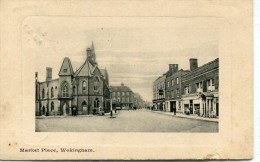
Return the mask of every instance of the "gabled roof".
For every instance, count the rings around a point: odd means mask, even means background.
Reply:
[[[77,76],[90,76],[92,75],[94,71],[97,66],[93,66],[87,59],[82,66],[75,72],[74,77]]]
[[[60,76],[63,75],[73,75],[74,73],[71,63],[70,59],[67,57],[64,58],[64,59],[58,75]]]
[[[100,69],[101,74],[103,75],[105,79],[108,79],[108,73],[106,69]]]

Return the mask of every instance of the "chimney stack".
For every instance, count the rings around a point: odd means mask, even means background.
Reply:
[[[169,70],[171,73],[172,74],[176,73],[178,70],[178,64],[169,64]]]
[[[196,69],[197,67],[198,69],[198,63],[197,58],[190,58],[189,62],[190,60],[190,70],[192,71]]]
[[[48,67],[46,69],[46,81],[51,81],[52,79],[52,68]]]

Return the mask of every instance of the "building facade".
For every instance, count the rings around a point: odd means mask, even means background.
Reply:
[[[134,93],[134,108],[141,109],[139,108],[144,108],[145,106],[145,101],[144,101],[139,93]]]
[[[204,117],[214,118],[219,116],[219,97],[218,93],[219,87],[219,60],[218,58],[202,66],[198,67],[197,59],[190,59],[190,71],[182,77],[182,105],[181,104],[182,109],[182,113],[187,114],[192,114]]]
[[[109,111],[110,100],[109,84],[109,80],[108,73],[106,69],[100,69],[97,64],[95,51],[93,42],[91,48],[88,48],[86,52],[86,60],[79,69],[74,72],[70,59],[66,57],[64,59],[58,74],[59,78],[55,79],[52,79],[52,68],[46,67],[46,79],[43,83],[38,80],[38,73],[35,74],[36,79],[35,83],[36,93],[35,99],[36,107],[36,115],[72,115],[72,112],[76,112],[76,114],[92,114],[101,110]]]
[[[110,91],[112,99],[112,106],[113,108],[128,109],[132,109],[134,105],[134,94],[132,90],[127,86],[125,86],[122,82],[121,86],[110,86]]]
[[[165,111],[165,86],[166,74],[163,74],[163,75],[156,79],[153,83],[153,108],[154,110],[158,110]]]
[[[169,69],[167,73],[166,74],[165,95],[165,103],[166,111],[173,112],[173,110],[175,107],[177,112],[181,112],[181,102],[182,92],[181,94],[182,86],[182,76],[188,72],[189,71],[179,70],[178,68],[178,64],[169,64]]]

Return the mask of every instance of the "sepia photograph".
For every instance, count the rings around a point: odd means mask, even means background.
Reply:
[[[130,1],[120,0],[101,1],[85,0],[47,0],[43,1],[21,0],[0,0],[0,14],[1,20],[0,27],[1,48],[0,71],[0,139],[0,160],[199,160],[252,159],[254,155],[254,144],[253,79],[253,0],[187,0],[183,1],[175,0]]]
[[[160,25],[148,26],[148,24],[156,18],[105,18],[101,19],[95,18],[32,17],[25,20],[23,27],[23,48],[26,53],[35,53],[35,76],[35,106],[36,132],[218,132],[219,112],[219,98],[218,94],[219,84],[219,63],[218,52],[219,26],[217,26],[218,20],[207,18],[157,18]],[[106,25],[106,22],[120,22],[120,26],[115,27]],[[169,21],[175,21],[174,25],[166,26]],[[76,26],[73,24],[81,24]]]

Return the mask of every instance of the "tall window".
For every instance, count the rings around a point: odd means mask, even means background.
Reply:
[[[207,81],[207,90],[210,91],[215,90],[214,80],[212,79],[211,79]]]
[[[176,80],[176,84],[179,84],[179,78],[177,76]]]
[[[94,82],[94,91],[98,91],[98,85],[99,81],[98,77],[95,77]]]
[[[51,98],[55,97],[54,96],[54,90],[52,86],[51,88]]]
[[[185,94],[189,94],[189,86],[185,86],[184,90],[185,92]]]
[[[99,107],[99,99],[97,97],[94,102],[94,107],[97,107],[95,108]]]
[[[179,97],[179,87],[178,89],[177,87],[176,92],[177,97]]]
[[[43,87],[42,92],[42,98],[45,98],[45,91]]]
[[[85,91],[86,91],[87,87],[86,81],[83,81],[82,84],[82,90]]]
[[[172,78],[171,83],[172,87],[174,84],[174,80]]]
[[[62,91],[62,97],[68,97],[68,88],[66,84],[64,86],[63,84]]]
[[[196,83],[197,92],[202,92],[202,88],[203,90],[202,86],[202,82],[198,82],[200,83]]]
[[[54,111],[54,102],[51,102],[51,112]]]
[[[76,95],[76,86],[73,86],[73,94]]]
[[[122,92],[122,96],[124,96],[124,94],[126,93]]]
[[[168,80],[167,84],[168,88],[170,86],[170,82]]]

